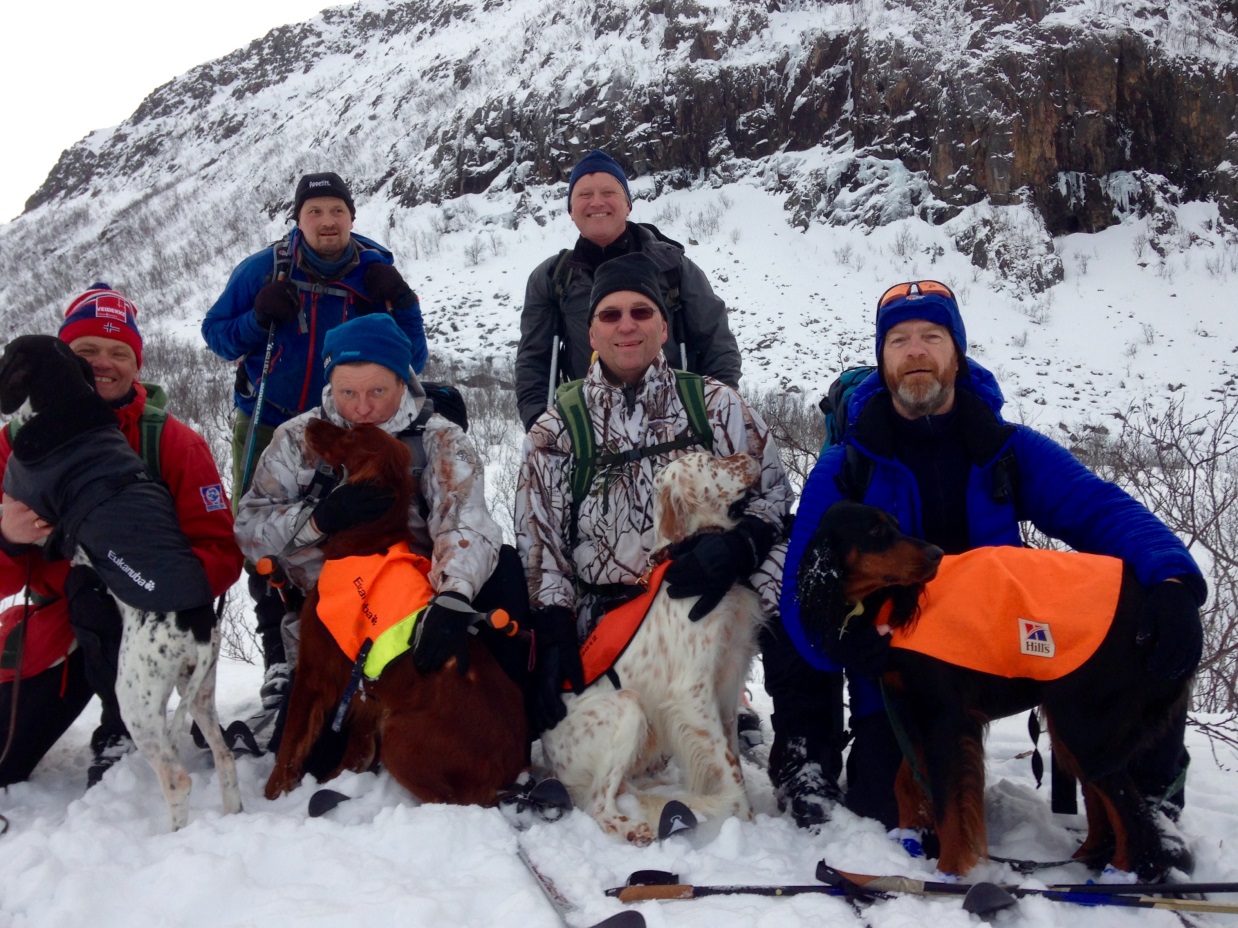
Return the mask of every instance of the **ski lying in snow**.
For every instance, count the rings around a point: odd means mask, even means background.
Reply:
[[[524,864],[556,911],[565,928],[573,928],[567,917],[577,913],[579,909],[568,899],[549,877],[535,865],[521,845],[517,844],[517,855]],[[633,910],[625,910],[594,924],[589,928],[645,928],[646,924],[642,914]]]
[[[1012,906],[1020,897],[1038,897],[1052,901],[1087,906],[1109,906],[1165,909],[1180,912],[1202,912],[1238,914],[1238,905],[1207,900],[1172,898],[1144,895],[1136,887],[1141,884],[1065,884],[1044,889],[1033,889],[987,882],[975,883],[956,883],[924,881],[901,876],[874,876],[842,872],[830,867],[823,860],[818,863],[816,878],[829,886],[845,889],[851,887],[863,892],[873,890],[885,893],[931,896],[962,896],[965,910],[974,914],[985,915]],[[1191,886],[1228,884],[1142,884],[1167,886],[1175,893],[1199,892]]]
[[[680,801],[671,799],[664,807],[661,814],[657,832],[658,840],[664,840],[674,835],[689,831],[695,828],[697,824],[696,816],[687,805]]]

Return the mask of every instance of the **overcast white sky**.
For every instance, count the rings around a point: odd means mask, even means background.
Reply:
[[[322,9],[340,4],[331,0],[213,0],[208,4],[180,4],[159,0],[69,0],[51,6],[19,0],[5,5],[0,21],[5,39],[5,51],[0,57],[0,82],[7,137],[0,150],[0,223],[16,217],[65,149],[95,129],[117,125],[130,115],[150,91],[196,65],[226,54],[279,25],[309,19]]]

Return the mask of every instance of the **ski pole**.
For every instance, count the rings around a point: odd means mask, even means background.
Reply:
[[[1067,888],[1030,889],[992,883],[952,883],[923,881],[901,876],[875,876],[838,871],[821,861],[817,868],[817,878],[830,886],[844,888],[849,885],[868,890],[929,896],[945,895],[964,896],[964,905],[970,913],[979,914],[1010,906],[1017,897],[1040,897],[1052,901],[1088,906],[1103,906],[1153,908],[1181,911],[1238,914],[1238,904],[1209,901],[1124,894],[1122,884],[1092,888],[1093,883],[1081,891],[1077,887]],[[1175,892],[1190,892],[1189,884],[1171,884]]]
[[[607,889],[604,893],[626,903],[648,900],[688,900],[710,896],[741,894],[777,897],[805,894],[814,894],[834,896],[845,896],[847,891],[836,887],[813,885],[735,885],[707,886],[673,883],[661,885],[631,885]]]
[[[243,465],[241,485],[239,491],[234,487],[234,496],[239,498],[248,488],[251,479],[257,441],[257,432],[264,404],[267,381],[275,340],[276,323],[272,321],[269,328],[260,380],[243,452]]]
[[[830,885],[840,885],[839,880],[845,880],[863,888],[923,894],[965,895],[974,883],[928,882],[902,876],[881,876],[852,873],[836,870],[823,860],[818,863],[816,874],[817,880]],[[1198,882],[1186,881],[1122,884],[1088,883],[1048,884],[1046,891],[1096,894],[1136,895],[1216,893],[1238,893],[1238,882]],[[1014,884],[997,884],[1010,891],[1020,889]]]

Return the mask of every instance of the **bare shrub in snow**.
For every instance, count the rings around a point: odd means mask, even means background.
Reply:
[[[1209,599],[1201,611],[1206,644],[1193,691],[1193,708],[1200,712],[1221,713],[1238,711],[1238,431],[1238,399],[1228,397],[1206,414],[1186,413],[1181,394],[1162,407],[1147,402],[1118,415],[1120,425],[1116,436],[1098,428],[1078,440],[1072,450],[1098,474],[1121,485],[1146,505],[1189,545],[1209,583]]]

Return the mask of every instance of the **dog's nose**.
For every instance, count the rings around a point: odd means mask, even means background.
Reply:
[[[939,547],[931,544],[926,546],[924,553],[925,558],[930,566],[937,566],[940,562],[944,555],[944,551]]]

